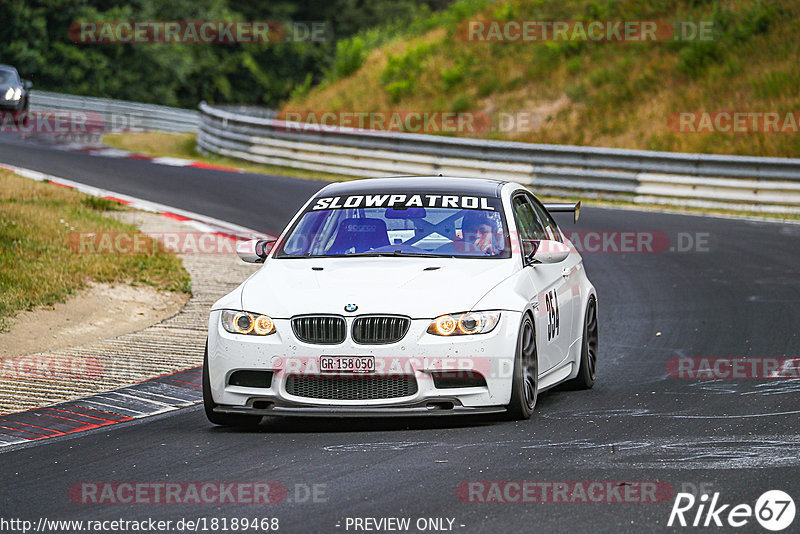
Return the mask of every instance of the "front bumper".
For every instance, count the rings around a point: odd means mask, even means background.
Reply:
[[[304,405],[300,404],[280,405],[271,404],[262,408],[257,408],[251,403],[247,406],[217,406],[214,411],[218,413],[231,414],[240,414],[262,416],[349,417],[377,417],[422,416],[477,415],[505,413],[505,406],[468,407],[459,404],[456,398],[451,399],[441,398],[440,399],[405,405],[398,404],[364,407]]]
[[[9,101],[0,99],[0,112],[19,112],[23,111],[24,107],[24,99],[20,99],[19,101]]]
[[[470,336],[444,337],[427,334],[430,319],[412,320],[408,332],[400,342],[384,345],[355,344],[349,337],[339,345],[318,345],[305,343],[295,338],[289,319],[275,320],[276,333],[265,337],[230,334],[221,328],[219,310],[210,314],[208,345],[208,364],[210,388],[217,412],[260,415],[363,417],[381,416],[501,413],[510,401],[513,367],[520,317],[520,313],[503,311],[499,323],[491,333]],[[376,368],[374,373],[344,378],[351,379],[393,376],[413,376],[417,390],[408,395],[391,398],[347,399],[315,398],[293,395],[286,390],[288,376],[344,376],[319,373],[318,364],[320,356],[367,356],[375,356]],[[436,387],[432,375],[441,371],[452,372],[459,371],[482,376],[486,384],[452,387],[452,383]],[[248,387],[230,384],[229,379],[235,371],[271,371],[272,377],[269,387]],[[349,333],[354,317],[347,317],[347,328]]]

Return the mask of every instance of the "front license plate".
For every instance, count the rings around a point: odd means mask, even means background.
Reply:
[[[370,373],[375,371],[375,363],[374,356],[322,356],[320,359],[320,371],[325,372],[364,373]]]

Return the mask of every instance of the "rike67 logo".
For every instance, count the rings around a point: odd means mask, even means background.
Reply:
[[[667,526],[675,526],[708,527],[713,526],[738,528],[751,524],[753,518],[765,529],[772,531],[782,531],[793,523],[796,512],[795,503],[791,496],[781,490],[771,490],[762,494],[756,501],[755,507],[745,503],[734,505],[720,503],[720,493],[716,492],[711,496],[704,494],[697,498],[692,493],[678,493],[671,511]],[[751,526],[747,531],[753,531]]]

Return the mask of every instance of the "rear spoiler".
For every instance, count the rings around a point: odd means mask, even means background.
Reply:
[[[577,223],[579,216],[581,202],[579,201],[573,204],[569,203],[545,203],[544,206],[548,212],[553,213],[570,212],[574,213],[574,222]]]

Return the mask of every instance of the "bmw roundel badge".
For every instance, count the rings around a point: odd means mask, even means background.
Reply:
[[[355,312],[358,308],[359,307],[355,304],[348,304],[344,306],[344,310],[347,312]]]

